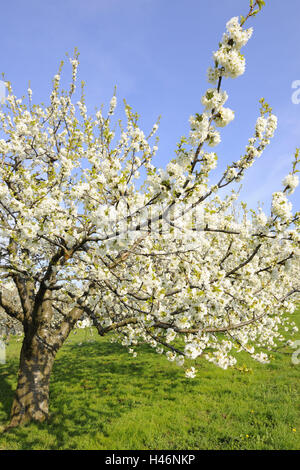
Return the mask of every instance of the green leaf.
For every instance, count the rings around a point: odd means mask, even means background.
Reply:
[[[261,10],[264,5],[265,7],[265,1],[263,0],[257,0],[257,4],[259,8],[259,12]]]
[[[206,94],[206,98],[209,100],[213,97],[214,93],[212,92],[207,91]]]

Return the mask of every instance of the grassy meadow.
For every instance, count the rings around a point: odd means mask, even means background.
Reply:
[[[44,424],[31,424],[5,433],[1,432],[8,420],[15,386],[21,342],[17,337],[11,339],[7,348],[7,363],[0,365],[0,450],[33,449],[75,449],[140,450],[213,449],[217,450],[266,449],[300,449],[300,365],[291,363],[292,348],[284,348],[272,353],[272,361],[266,365],[255,362],[244,353],[240,354],[237,366],[229,370],[222,370],[203,360],[198,361],[199,372],[195,379],[185,379],[184,370],[142,345],[137,357],[133,357],[120,345],[110,343],[109,338],[102,338],[88,330],[81,330],[71,336],[58,354],[55,364],[50,389],[50,421]],[[300,310],[296,316],[300,326]]]

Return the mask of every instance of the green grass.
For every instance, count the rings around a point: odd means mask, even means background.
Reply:
[[[122,347],[96,335],[91,336],[85,330],[72,335],[57,356],[51,382],[50,399],[51,418],[47,424],[32,424],[0,434],[0,449],[82,449],[129,450],[222,449],[300,449],[299,385],[300,366],[291,363],[292,349],[285,349],[275,353],[270,364],[265,365],[254,362],[247,355],[239,355],[239,367],[245,365],[250,371],[234,369],[224,371],[204,361],[199,362],[199,372],[197,378],[191,380],[184,378],[184,371],[146,347],[142,347],[138,356],[134,358]],[[15,388],[20,344],[15,337],[10,342],[7,351],[7,363],[0,366],[0,425],[4,426],[7,422]],[[300,311],[297,315],[300,324]]]

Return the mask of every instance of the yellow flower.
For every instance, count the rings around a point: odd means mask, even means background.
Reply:
[[[295,432],[296,432],[296,428],[292,428],[292,431]]]

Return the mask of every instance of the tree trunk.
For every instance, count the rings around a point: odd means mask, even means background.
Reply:
[[[82,316],[82,310],[77,307],[73,307],[60,324],[54,328],[50,328],[50,323],[52,316],[52,309],[50,301],[43,301],[36,315],[32,314],[32,318],[30,322],[26,321],[23,323],[25,335],[20,355],[20,361],[17,387],[11,411],[10,422],[7,429],[21,425],[31,421],[44,422],[49,416],[49,391],[50,377],[52,370],[55,357],[57,352],[69,335],[75,324]]]
[[[21,351],[17,387],[11,411],[10,421],[8,428],[19,426],[33,420],[40,422],[45,421],[49,415],[49,389],[50,377],[57,349],[49,345],[52,343],[47,341],[36,334],[31,338],[25,336]]]

